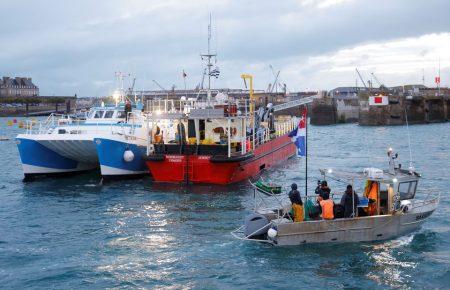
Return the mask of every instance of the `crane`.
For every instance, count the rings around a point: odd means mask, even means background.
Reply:
[[[372,76],[379,85],[381,89],[381,87],[384,87],[384,83],[383,85],[378,79],[373,72],[371,74]]]
[[[161,90],[166,91],[167,91],[164,87],[159,84],[156,80],[152,80]]]
[[[367,89],[367,87],[358,69],[356,67],[356,71],[365,88]]]
[[[136,77],[134,77],[131,85],[128,89],[130,95],[131,94],[132,94],[134,90],[136,79]]]
[[[274,77],[275,77],[275,79],[272,86],[271,85],[270,93],[272,93],[275,87],[277,93],[278,81],[279,75],[281,71],[279,69],[277,73],[275,73],[275,71],[272,65],[269,65],[270,68]]]

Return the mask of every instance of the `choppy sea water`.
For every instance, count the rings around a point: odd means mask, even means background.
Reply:
[[[312,245],[278,248],[272,246],[238,241],[232,238],[229,232],[241,225],[244,215],[251,210],[253,193],[246,182],[228,187],[206,186],[181,186],[153,184],[150,178],[128,181],[121,181],[100,185],[98,173],[93,172],[69,178],[47,179],[23,184],[19,157],[14,140],[0,142],[0,287],[11,289],[32,288],[234,288],[298,288],[302,287],[357,288],[448,288],[450,284],[450,202],[448,198],[450,183],[450,123],[410,126],[412,151],[416,169],[423,174],[418,195],[423,196],[430,191],[441,193],[441,203],[438,209],[419,231],[405,237],[378,243]],[[390,145],[399,152],[401,163],[407,168],[409,156],[406,127],[362,127],[351,124],[335,126],[309,126],[309,186],[311,192],[319,177],[318,168],[349,169],[355,170],[370,166],[386,167],[386,150]],[[286,184],[297,182],[304,193],[304,160],[294,159],[263,174],[264,178]],[[0,135],[14,138],[21,129],[6,126],[7,118],[0,118]],[[333,190],[344,190],[344,185],[330,182]]]

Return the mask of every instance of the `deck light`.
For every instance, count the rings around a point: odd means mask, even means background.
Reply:
[[[328,169],[328,173],[330,174],[334,171],[331,169],[332,168]]]
[[[114,91],[113,95],[112,95],[115,101],[118,102],[120,99],[120,92],[116,90],[117,91]]]
[[[397,184],[398,180],[397,178],[393,178],[392,180],[395,184],[396,182]]]

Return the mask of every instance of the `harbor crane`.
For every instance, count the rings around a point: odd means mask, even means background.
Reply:
[[[166,91],[168,91],[166,89],[155,80],[152,80],[161,90]]]
[[[272,65],[269,65],[269,66],[271,70],[273,75],[274,75],[275,79],[273,83],[274,84],[270,86],[270,83],[269,86],[269,93],[273,93],[274,87],[277,93],[278,80],[279,76],[279,75],[281,71],[279,69],[277,73],[275,73],[275,71]]]
[[[132,94],[134,90],[136,79],[136,77],[134,77],[131,85],[128,89],[130,95],[131,94]]]
[[[380,87],[381,88],[386,86],[380,82],[373,72],[371,74],[374,79],[378,84]]]
[[[366,83],[364,81],[358,69],[356,67],[356,71],[365,88],[367,89]]]

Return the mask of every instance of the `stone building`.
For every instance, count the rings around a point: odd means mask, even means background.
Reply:
[[[39,96],[39,88],[33,83],[31,78],[19,77],[12,78],[8,77],[3,77],[0,81],[0,97],[26,97]]]

